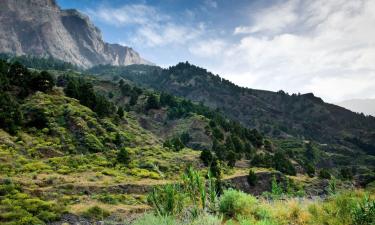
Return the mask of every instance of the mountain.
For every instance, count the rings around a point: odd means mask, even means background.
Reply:
[[[336,103],[338,105],[345,108],[350,110],[354,112],[363,113],[367,115],[370,115],[375,116],[375,99],[350,99],[352,100],[348,100]]]
[[[350,147],[345,143],[329,144],[328,148],[323,144],[294,137],[279,129],[283,137],[262,135],[255,129],[250,129],[224,115],[218,110],[213,110],[200,103],[165,93],[168,89],[164,87],[163,92],[142,88],[135,83],[151,78],[168,83],[173,88],[179,86],[184,91],[191,91],[185,88],[204,86],[210,91],[210,84],[199,78],[205,74],[212,79],[217,79],[204,70],[189,64],[180,64],[167,70],[152,66],[134,65],[123,67],[102,66],[109,71],[101,77],[89,75],[85,72],[76,72],[73,67],[51,60],[32,58],[23,59],[28,65],[28,69],[18,62],[0,60],[0,224],[94,224],[111,215],[109,224],[127,221],[132,215],[150,211],[150,206],[155,206],[155,198],[161,198],[160,202],[164,204],[165,196],[171,196],[163,189],[174,188],[171,195],[181,194],[180,202],[187,202],[185,196],[190,196],[196,200],[198,196],[212,200],[218,196],[222,189],[235,188],[254,194],[270,198],[310,196],[324,196],[331,191],[347,189],[356,184],[363,187],[373,185],[375,157],[359,148],[343,149]],[[323,104],[318,98],[305,94],[303,98]],[[356,143],[368,148],[359,138]],[[186,85],[183,81],[188,77],[193,78]],[[265,117],[269,113],[259,105]],[[331,175],[340,178],[328,182]],[[227,86],[219,86],[226,92],[230,91]],[[340,146],[345,148],[332,150],[332,146]],[[151,222],[137,223],[124,223],[129,224],[151,224]],[[272,93],[276,95],[289,96],[284,93]],[[208,180],[207,191],[202,189]],[[245,90],[234,96],[247,94]],[[225,102],[228,96],[220,95]],[[121,75],[121,71],[126,71],[127,76]],[[193,190],[189,195],[184,190]],[[173,77],[167,74],[173,70]],[[39,68],[49,68],[48,72]]]
[[[240,87],[206,70],[187,63],[179,63],[178,65],[165,69],[149,66],[135,66],[121,67],[101,66],[92,68],[89,72],[95,73],[107,78],[119,76],[130,80],[140,85],[189,99],[195,102],[200,102],[223,113],[230,118],[239,122],[249,128],[255,128],[267,135],[277,138],[286,138],[291,137],[316,141],[325,147],[325,151],[345,155],[341,159],[342,164],[351,163],[354,157],[363,157],[367,154],[375,155],[375,118],[358,114],[338,106],[326,103],[321,99],[310,93],[300,95],[294,94],[290,95],[282,91],[275,92],[245,88]]]
[[[0,52],[5,53],[11,53],[17,55],[31,55],[41,57],[51,57],[65,61],[79,66],[84,68],[88,68],[100,64],[120,65],[141,64],[150,64],[149,62],[140,57],[138,53],[131,48],[122,46],[117,44],[110,44],[103,41],[100,30],[92,24],[88,17],[73,9],[65,10],[61,10],[54,0],[2,0],[0,3]]]

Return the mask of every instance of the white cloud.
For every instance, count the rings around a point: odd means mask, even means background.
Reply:
[[[101,6],[95,9],[86,10],[87,13],[93,18],[114,26],[121,27],[128,27],[132,26],[135,29],[134,34],[127,42],[136,45],[145,45],[149,47],[162,46],[177,44],[183,44],[195,38],[201,34],[204,28],[201,23],[195,26],[189,24],[183,25],[174,23],[171,17],[163,13],[154,7],[142,4],[129,4],[118,8],[114,8],[105,6]]]
[[[217,8],[218,7],[218,3],[214,0],[205,0],[204,3],[205,5],[211,8]]]
[[[258,32],[278,32],[284,28],[288,26],[292,25],[297,21],[298,17],[297,12],[297,8],[300,0],[290,0],[285,3],[278,4],[266,9],[261,10],[253,15],[252,18],[254,25],[252,26],[240,26],[235,28],[234,34],[246,34]]]
[[[125,5],[121,7],[115,8],[109,7],[102,5],[95,9],[91,9],[85,10],[89,15],[94,18],[116,26],[124,26],[136,24],[137,25],[148,25],[156,23],[165,21],[169,19],[169,17],[159,12],[153,7],[147,5],[141,4],[128,4],[130,5]]]
[[[189,51],[193,54],[202,57],[210,57],[217,56],[222,53],[225,49],[227,45],[223,40],[216,39],[212,40],[207,40],[196,43],[193,45],[189,47]]]
[[[255,23],[250,26],[237,27],[235,33],[248,34],[238,43],[234,43],[221,55],[222,59],[221,63],[212,69],[225,75],[232,80],[249,87],[275,90],[284,89],[290,92],[313,92],[329,101],[336,101],[353,97],[369,97],[370,91],[375,89],[375,30],[373,26],[375,22],[375,1],[369,0],[356,0],[350,1],[340,0],[295,1],[291,0],[279,5],[262,10],[254,19]]]

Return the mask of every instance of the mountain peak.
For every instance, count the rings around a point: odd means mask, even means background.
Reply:
[[[101,64],[119,65],[142,64],[152,64],[141,58],[139,54],[130,48],[115,44],[110,44],[103,41],[101,31],[90,21],[89,17],[74,9],[62,10],[60,8],[54,0],[4,0],[0,2],[0,52],[18,55],[31,55],[39,57],[51,57],[68,62],[72,63],[81,67],[86,68]]]

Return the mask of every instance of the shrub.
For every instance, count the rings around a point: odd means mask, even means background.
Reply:
[[[277,181],[275,176],[273,176],[271,186],[271,193],[273,198],[279,198],[283,193],[283,189],[281,185],[279,185]]]
[[[130,163],[131,158],[129,153],[125,147],[122,147],[117,154],[117,162],[122,164],[127,165]]]
[[[106,210],[101,208],[98,206],[94,206],[89,208],[81,215],[89,219],[103,219],[109,216],[110,216],[110,212]]]
[[[131,224],[134,225],[177,225],[177,223],[174,218],[173,218],[169,216],[161,216],[150,214],[146,214]]]
[[[241,215],[245,216],[249,215],[254,209],[257,203],[257,199],[253,196],[243,193],[243,192],[231,189],[229,189],[224,191],[223,195],[221,197],[219,205],[219,211],[224,215],[231,218],[234,218]]]
[[[286,157],[282,152],[276,152],[276,153],[273,158],[274,168],[279,171],[287,174],[295,176],[296,175],[296,171],[292,163]]]
[[[164,216],[173,215],[178,213],[182,211],[183,205],[183,200],[182,191],[179,185],[172,184],[168,184],[162,187],[158,187],[154,188],[152,192],[148,194],[148,202],[154,207],[158,214]]]
[[[353,178],[353,173],[351,168],[341,168],[340,171],[341,178],[344,180],[352,180]]]
[[[206,150],[206,149],[202,151],[200,155],[200,159],[201,159],[205,166],[209,166],[211,163],[213,159],[213,156],[210,150]]]
[[[251,186],[255,186],[257,182],[257,177],[254,171],[255,170],[250,170],[247,178],[248,184]]]
[[[307,173],[309,177],[314,177],[315,175],[315,167],[312,165],[314,164],[308,163],[305,165],[306,174]]]
[[[353,209],[352,214],[353,220],[353,224],[358,225],[370,225],[375,224],[375,200],[370,200],[366,195],[365,198],[361,201],[363,202],[358,203],[356,207]]]
[[[331,175],[328,169],[324,168],[320,170],[319,173],[319,178],[324,179],[331,179]]]
[[[151,94],[147,99],[146,106],[145,105],[146,109],[146,110],[155,109],[159,109],[160,107],[160,103],[159,99],[155,94]]]

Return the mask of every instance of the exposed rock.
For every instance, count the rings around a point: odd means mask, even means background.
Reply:
[[[140,64],[151,64],[142,58],[133,49],[116,44],[104,43],[100,30],[92,24],[88,17],[74,9],[66,10],[61,10],[54,0],[2,0],[0,3],[0,52],[21,55],[32,55],[40,57],[51,57],[65,61],[86,68],[101,64],[121,65]]]

